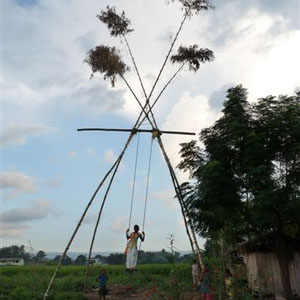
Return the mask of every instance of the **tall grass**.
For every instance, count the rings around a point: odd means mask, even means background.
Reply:
[[[118,286],[130,286],[134,289],[144,293],[145,298],[154,300],[163,299],[168,299],[177,300],[183,299],[183,295],[199,293],[192,285],[191,271],[190,264],[186,263],[173,263],[171,264],[153,264],[139,265],[137,273],[129,274],[124,271],[124,266],[119,265],[99,266],[91,266],[89,271],[88,286],[90,288],[97,285],[96,279],[99,274],[101,269],[104,268],[109,279],[108,284],[108,289]],[[35,299],[37,300],[42,299],[55,268],[54,266],[25,266],[21,267],[0,267],[0,299]],[[53,300],[84,299],[85,266],[63,266],[59,271],[49,295],[49,300]],[[211,285],[216,299],[219,299],[218,295],[222,278],[220,271],[220,265],[218,261],[209,260],[208,264],[211,271]],[[253,299],[246,286],[241,288],[240,284],[236,281],[235,295],[234,299],[239,300]],[[185,295],[184,299],[188,299]]]
[[[55,267],[51,266],[25,266],[21,267],[0,267],[0,299],[42,299]],[[139,265],[139,271],[133,274],[124,273],[124,266],[94,266],[90,267],[88,283],[89,288],[97,285],[96,278],[102,268],[104,268],[109,279],[109,285],[117,284],[130,285],[136,288],[152,289],[158,287],[165,288],[166,283],[169,284],[171,269],[171,265],[153,264],[149,265]],[[84,299],[84,295],[83,290],[84,286],[85,270],[85,266],[64,266],[59,271],[48,299]],[[178,264],[176,267],[177,276],[184,278],[187,283],[190,281],[189,274],[189,264]]]

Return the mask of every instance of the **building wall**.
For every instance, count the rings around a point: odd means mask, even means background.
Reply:
[[[300,295],[300,253],[294,253],[294,258],[292,262],[289,266],[289,271],[290,273],[292,290],[296,292],[296,294]]]
[[[20,266],[24,265],[24,260],[22,259],[0,259],[0,267],[1,265],[4,266]]]
[[[253,289],[258,291],[264,294],[278,294],[282,293],[282,287],[280,271],[279,263],[276,254],[272,253],[266,253],[257,252],[253,253],[248,253],[244,255],[247,268],[249,286]],[[290,262],[289,267],[291,286],[294,294],[300,295],[300,257],[299,253],[294,253],[294,259]]]

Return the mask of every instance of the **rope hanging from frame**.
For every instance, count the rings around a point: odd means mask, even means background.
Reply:
[[[151,167],[152,155],[153,143],[154,137],[152,137],[151,140],[150,150],[149,157],[148,168],[147,175],[146,190],[145,199],[144,212],[143,219],[142,230],[144,230],[145,224],[146,213],[148,197],[149,186],[150,172]]]
[[[148,196],[149,187],[150,171],[151,167],[152,155],[153,144],[154,136],[152,136],[151,141],[149,157],[148,168],[147,175],[146,188],[145,199],[144,212],[143,216],[142,231],[144,231],[146,215],[147,208]],[[141,241],[140,243],[139,250],[141,249]]]
[[[151,139],[151,143],[150,148],[148,166],[147,172],[146,187],[146,191],[145,195],[143,219],[142,226],[142,230],[144,230],[147,207],[148,198],[149,184],[151,165],[152,158],[153,140],[155,136],[154,135]],[[137,140],[136,151],[135,162],[133,180],[131,198],[130,211],[128,228],[130,228],[131,224],[133,207],[135,188],[136,176],[138,159],[139,151],[139,134],[137,134]]]
[[[130,214],[129,219],[129,223],[128,228],[130,228],[132,215],[133,204],[135,189],[136,174],[138,158],[139,150],[139,141],[140,135],[138,132],[137,136],[137,140],[136,151],[135,163],[133,179],[132,190],[131,197]]]

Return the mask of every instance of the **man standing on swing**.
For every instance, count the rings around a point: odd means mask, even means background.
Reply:
[[[132,232],[129,236],[129,227],[126,231],[127,245],[125,250],[126,258],[126,271],[132,271],[136,270],[137,261],[138,257],[138,254],[137,243],[139,237],[143,243],[145,238],[145,234],[143,230],[142,233],[143,234],[139,233],[139,227],[138,225],[134,225],[134,232]]]

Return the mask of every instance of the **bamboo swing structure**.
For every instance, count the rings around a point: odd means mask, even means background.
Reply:
[[[118,74],[128,88],[140,107],[141,111],[132,129],[96,128],[82,128],[77,131],[97,131],[120,132],[130,133],[122,150],[116,160],[100,182],[85,208],[78,223],[73,232],[51,278],[43,299],[46,300],[48,296],[56,276],[79,229],[90,207],[99,191],[108,179],[108,183],[99,210],[90,245],[85,277],[85,290],[87,290],[87,283],[92,251],[98,227],[107,198],[116,174],[125,153],[134,136],[138,133],[151,133],[153,140],[157,140],[159,146],[167,165],[177,198],[179,203],[187,234],[192,250],[197,259],[200,266],[203,267],[203,263],[195,231],[185,203],[178,179],[165,149],[161,136],[165,134],[196,135],[192,132],[172,131],[160,130],[158,126],[153,112],[153,108],[157,103],[163,93],[180,71],[187,65],[190,70],[197,71],[201,63],[213,60],[213,52],[208,49],[197,49],[196,45],[185,48],[181,46],[178,51],[179,54],[171,57],[171,63],[180,62],[180,66],[174,74],[167,82],[151,104],[150,101],[154,91],[164,69],[170,57],[175,44],[186,20],[194,14],[198,13],[202,10],[206,10],[212,7],[209,0],[179,0],[183,5],[184,15],[182,20],[159,72],[148,96],[146,91],[128,41],[126,35],[133,30],[128,28],[130,21],[125,17],[124,12],[120,15],[116,14],[115,9],[107,6],[107,11],[103,11],[98,17],[102,22],[106,24],[112,36],[119,36],[124,40],[145,98],[145,104],[141,102],[124,76],[126,68],[115,53],[115,49],[106,47],[98,48],[99,51],[110,51],[111,58],[116,59],[118,64],[116,68],[112,71],[110,66],[102,66],[108,61],[96,62],[93,61],[96,50],[92,49],[86,62],[91,65],[94,74],[96,72],[104,73],[104,79],[110,78],[112,85],[114,85],[115,78]],[[151,129],[139,129],[145,119],[149,122]],[[145,207],[143,226],[144,226],[146,208]],[[149,170],[151,160],[150,158],[149,165]],[[111,21],[110,16],[113,17]]]

